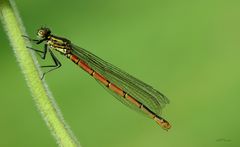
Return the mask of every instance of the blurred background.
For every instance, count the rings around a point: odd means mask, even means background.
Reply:
[[[48,74],[45,78],[66,120],[83,147],[184,147],[235,147],[240,146],[240,120],[239,116],[240,108],[240,71],[239,66],[240,44],[240,8],[240,1],[228,0],[204,0],[198,1],[184,0],[180,1],[176,0],[139,0],[93,0],[67,1],[63,0],[53,1],[44,0],[38,1],[20,0],[16,2],[29,36],[35,37],[37,29],[42,26],[49,26],[54,34],[68,38],[74,43],[87,49],[107,61],[117,66],[161,91],[170,99],[170,104],[166,106],[162,116],[172,124],[172,128],[167,132],[161,129],[155,122],[136,113],[123,105],[107,92],[94,80],[83,71],[59,53],[57,55],[63,65],[61,69]],[[0,147],[24,147],[28,146],[41,147],[48,147],[57,146],[54,140],[36,108],[33,100],[27,87],[10,45],[2,27],[0,27],[0,42],[1,46],[0,63],[1,70],[0,75]],[[39,61],[43,65],[51,63],[51,60]]]

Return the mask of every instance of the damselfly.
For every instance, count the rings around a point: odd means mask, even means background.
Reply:
[[[38,39],[32,39],[26,36],[22,36],[38,44],[44,43],[44,51],[40,50],[29,47],[27,47],[35,51],[40,55],[42,59],[45,59],[47,52],[49,52],[55,64],[48,66],[41,66],[44,67],[53,67],[44,73],[43,74],[42,79],[45,74],[60,67],[61,65],[60,61],[57,58],[52,51],[54,50],[60,53],[68,58],[72,61],[79,66],[90,75],[99,83],[108,91],[124,104],[133,109],[144,114],[149,117],[156,121],[162,128],[166,130],[170,129],[171,125],[163,118],[160,115],[164,106],[169,103],[169,100],[161,93],[149,85],[141,81],[118,68],[107,62],[101,59],[95,55],[88,51],[71,43],[71,41],[65,38],[59,37],[51,34],[51,30],[48,28],[40,28],[37,32]]]

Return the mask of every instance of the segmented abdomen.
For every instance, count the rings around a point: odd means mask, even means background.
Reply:
[[[76,55],[72,54],[68,54],[67,57],[76,64],[82,68],[82,69],[88,73],[97,80],[104,85],[109,89],[114,92],[118,95],[125,99],[134,105],[142,111],[144,112],[157,122],[163,129],[168,130],[171,126],[167,121],[159,116],[158,116],[153,112],[149,109],[143,104],[123,90],[113,83],[110,82],[112,81],[108,81],[104,76],[99,73],[95,71],[90,67],[82,60],[77,57]]]

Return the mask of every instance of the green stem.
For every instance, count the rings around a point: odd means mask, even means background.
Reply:
[[[26,33],[18,12],[13,1],[4,0],[0,0],[0,17],[3,25],[8,36],[16,57],[19,64],[26,80],[28,86],[31,92],[37,106],[42,116],[54,137],[59,145],[59,146],[70,147],[81,146],[69,128],[64,121],[63,117],[52,96],[45,82],[40,79],[41,73],[39,66],[35,57],[26,47],[32,45],[21,36]]]

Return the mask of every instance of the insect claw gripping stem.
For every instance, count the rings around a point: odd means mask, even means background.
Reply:
[[[44,79],[45,73],[43,73],[41,79],[42,81]]]
[[[50,49],[49,52],[51,56],[53,61],[54,61],[54,65],[39,66],[42,68],[49,67],[53,67],[53,68],[43,73],[42,77],[41,78],[42,81],[43,79],[47,73],[51,72],[52,71],[61,67],[61,63],[53,53]],[[36,52],[43,60],[45,60],[48,49],[48,48],[47,44],[44,44],[44,49],[43,51],[27,46],[27,48],[32,50]],[[39,44],[43,42],[44,41],[46,40],[44,39],[39,40],[35,39],[31,39],[30,37],[23,35],[22,36],[22,37],[27,38],[29,41],[36,42],[36,44]]]

